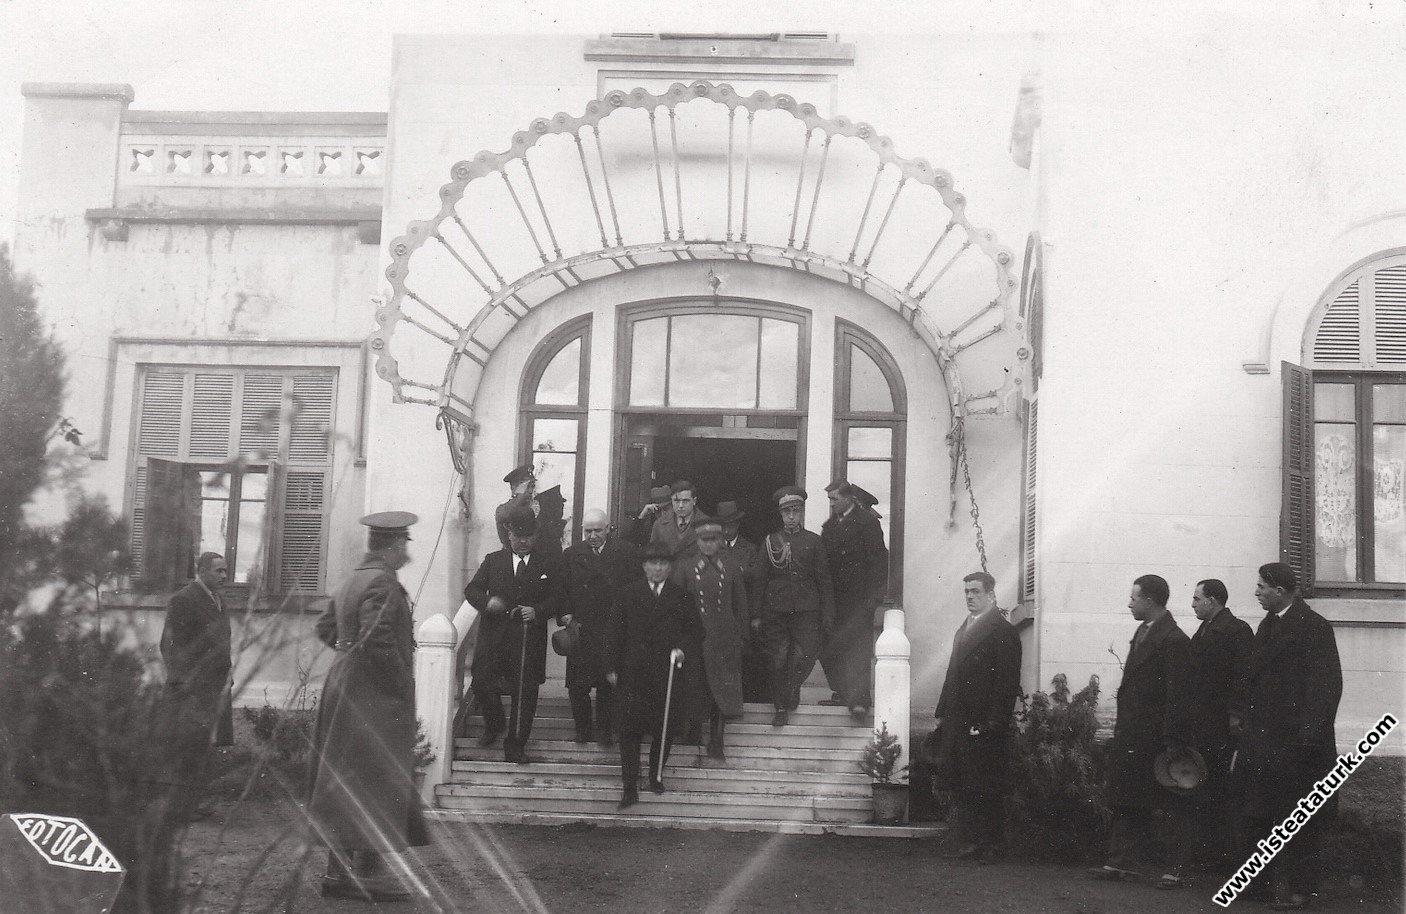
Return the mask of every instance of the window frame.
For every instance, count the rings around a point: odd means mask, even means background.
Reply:
[[[835,354],[834,401],[832,456],[832,478],[847,478],[849,458],[849,430],[856,428],[886,428],[892,430],[892,443],[889,516],[888,521],[889,577],[888,598],[895,603],[902,600],[907,413],[908,398],[905,381],[896,361],[879,341],[856,324],[836,317],[834,347]],[[888,383],[894,408],[890,412],[852,410],[850,386],[852,347],[858,347],[877,364]]]
[[[568,532],[572,542],[579,538],[581,518],[584,508],[585,471],[591,358],[592,314],[586,314],[566,322],[553,330],[534,347],[525,365],[518,395],[519,412],[518,445],[519,462],[535,464],[533,445],[535,421],[545,419],[568,419],[577,421],[576,457],[571,508],[571,528]],[[578,369],[578,396],[576,405],[555,404],[541,406],[535,402],[535,394],[545,372],[559,353],[578,338],[582,341]]]

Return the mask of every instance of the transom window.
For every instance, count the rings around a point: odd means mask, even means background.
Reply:
[[[1304,580],[1326,589],[1401,592],[1406,584],[1406,496],[1402,492],[1406,470],[1406,255],[1395,253],[1353,268],[1327,291],[1304,344],[1306,369],[1285,364],[1284,505],[1280,521],[1283,553]]]

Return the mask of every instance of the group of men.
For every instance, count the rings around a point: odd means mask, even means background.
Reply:
[[[1128,607],[1138,625],[1123,663],[1113,738],[1108,745],[1107,803],[1114,810],[1104,865],[1090,871],[1092,878],[1117,881],[1133,877],[1145,862],[1161,867],[1158,889],[1182,887],[1186,868],[1196,862],[1228,877],[1335,765],[1334,723],[1343,685],[1333,628],[1301,598],[1293,570],[1282,562],[1261,566],[1255,595],[1265,613],[1256,631],[1227,608],[1228,590],[1222,581],[1208,578],[1196,584],[1191,604],[1199,626],[1189,637],[1168,610],[1169,584],[1157,574],[1142,575],[1133,582]],[[987,862],[1000,852],[1003,839],[1003,795],[1010,789],[1008,740],[1020,684],[1021,645],[1014,629],[996,606],[993,579],[983,572],[964,578],[968,615],[954,638],[948,670],[935,714],[937,721],[931,752],[936,787],[954,792],[961,843],[954,856]],[[1317,844],[1334,811],[1331,800],[1288,842],[1245,895],[1268,901],[1276,911],[1306,907],[1318,884]]]

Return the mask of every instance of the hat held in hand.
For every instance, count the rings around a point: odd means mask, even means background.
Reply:
[[[1177,794],[1190,794],[1199,790],[1206,782],[1208,775],[1207,765],[1202,755],[1193,748],[1184,748],[1166,749],[1157,755],[1153,762],[1154,776],[1160,785]]]
[[[580,644],[580,625],[573,620],[569,624],[554,631],[551,636],[551,642],[554,652],[564,657],[572,657],[577,651]]]

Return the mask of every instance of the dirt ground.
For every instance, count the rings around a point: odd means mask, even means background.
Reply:
[[[325,859],[320,851],[299,873],[295,807],[269,802],[223,803],[216,818],[193,826],[185,842],[189,887],[199,893],[194,910],[207,913],[241,911],[354,912],[374,909],[418,914],[434,912],[762,912],[923,911],[1100,914],[1211,912],[1223,910],[1209,900],[1220,881],[1204,875],[1180,891],[1158,891],[1148,882],[1110,884],[1088,881],[1082,867],[1005,862],[984,866],[944,859],[945,839],[906,840],[592,827],[475,826],[456,822],[432,822],[433,845],[407,859],[421,889],[415,901],[378,904],[320,898],[316,887]],[[1382,914],[1401,911],[1400,902],[1374,897],[1371,889],[1336,883],[1325,888],[1317,909]],[[1258,912],[1266,907],[1241,901],[1234,907]]]

